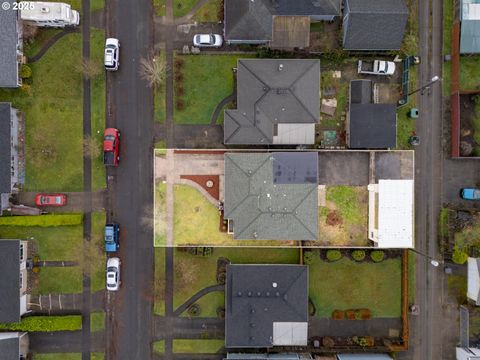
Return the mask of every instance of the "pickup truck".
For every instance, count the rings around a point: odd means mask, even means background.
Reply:
[[[118,224],[116,223],[108,223],[110,224],[106,224],[105,229],[104,235],[105,243],[105,251],[108,252],[116,252],[119,248],[119,236],[120,228]]]
[[[120,133],[118,129],[114,128],[107,128],[104,133],[103,158],[104,165],[109,166],[118,166],[120,157],[119,156],[119,147]]]
[[[361,74],[384,75],[393,75],[395,71],[395,63],[393,62],[380,60],[368,61],[358,60],[358,73]]]

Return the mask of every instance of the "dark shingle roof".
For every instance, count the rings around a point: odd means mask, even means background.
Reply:
[[[19,338],[17,337],[11,337],[13,338],[9,338],[0,340],[0,350],[1,358],[7,360],[17,360],[20,358],[19,347]],[[1,9],[0,12],[2,11]]]
[[[350,104],[364,104],[373,103],[373,83],[371,80],[367,80],[361,79],[363,80],[352,80],[350,83]]]
[[[0,323],[8,323],[20,321],[20,281],[19,277],[20,265],[20,240],[0,240],[0,294]]]
[[[349,133],[350,138],[349,147],[355,149],[384,149],[396,147],[396,104],[350,104]]]
[[[403,0],[345,0],[344,21],[343,27],[344,35],[343,45],[345,49],[352,50],[398,50],[401,46],[408,16],[408,8]]]
[[[272,39],[272,15],[305,15],[336,16],[340,15],[341,0],[304,0],[300,1],[284,0],[225,0],[225,38],[228,40],[267,41]]]
[[[274,125],[283,123],[296,124],[318,123],[320,115],[320,65],[319,60],[293,59],[240,59],[237,66],[237,110],[226,110],[224,116],[224,144],[272,144],[274,135]]]
[[[231,153],[225,154],[225,192],[224,217],[233,221],[234,227],[234,239],[299,240],[316,240],[318,236],[318,198],[317,194],[318,180],[318,154],[314,152],[304,153]]]
[[[18,75],[17,52],[17,41],[18,37],[17,28],[17,10],[0,10],[0,87],[18,87]]]
[[[0,193],[11,193],[11,107],[10,103],[0,103]],[[0,13],[7,11],[0,10]]]
[[[227,265],[226,305],[226,322],[225,341],[226,347],[272,347],[273,329],[273,322],[308,322],[308,267],[299,265]]]

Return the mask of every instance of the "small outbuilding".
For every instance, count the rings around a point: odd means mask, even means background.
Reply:
[[[460,47],[460,54],[469,54],[480,53],[480,0],[461,0],[461,6],[460,10],[461,24]]]

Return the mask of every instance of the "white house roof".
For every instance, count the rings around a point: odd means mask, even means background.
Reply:
[[[479,263],[480,259],[468,257],[468,274],[467,297],[474,301],[479,305],[480,280],[479,267]]]
[[[379,180],[378,203],[378,248],[411,248],[414,246],[413,241],[413,232],[414,210],[413,196],[414,186],[413,180]]]
[[[308,339],[308,322],[273,322],[273,345],[278,346],[306,346]]]
[[[70,19],[71,6],[68,4],[56,2],[31,2],[32,6],[26,6],[25,9],[20,10],[20,16],[22,20],[59,20],[61,19],[66,20]]]
[[[480,349],[476,348],[463,348],[457,347],[456,350],[456,359],[459,360],[480,360]]]

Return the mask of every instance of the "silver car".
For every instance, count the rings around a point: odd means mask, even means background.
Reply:
[[[194,36],[193,41],[194,46],[199,47],[221,47],[223,43],[223,40],[221,35],[215,34],[198,34]]]
[[[120,283],[120,265],[121,263],[119,258],[117,257],[112,257],[114,258],[109,258],[107,261],[106,276],[106,280],[107,290],[112,291],[116,291],[119,289]]]

